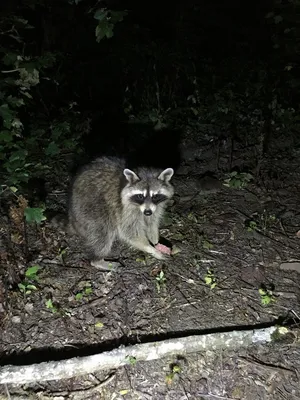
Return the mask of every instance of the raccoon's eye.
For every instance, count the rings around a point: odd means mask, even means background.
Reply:
[[[152,196],[152,200],[154,204],[155,203],[157,204],[161,202],[166,200],[168,198],[164,195],[162,194],[155,194]]]
[[[141,204],[143,203],[145,198],[143,194],[141,193],[137,193],[139,194],[136,194],[131,197],[131,201],[135,202],[136,203]]]

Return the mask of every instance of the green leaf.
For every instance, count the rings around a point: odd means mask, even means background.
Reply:
[[[100,328],[101,328],[105,325],[103,323],[99,321],[100,322],[95,323],[95,327]]]
[[[80,292],[76,294],[75,297],[76,300],[81,300],[83,298],[83,294]]]
[[[124,17],[129,13],[126,11],[110,11],[111,19],[110,19],[113,24],[123,21]]]
[[[26,286],[27,289],[32,290],[37,290],[37,287],[35,285],[29,284]]]
[[[264,296],[262,296],[261,301],[261,302],[263,305],[267,305],[270,304],[270,303],[272,300],[270,296],[266,295]]]
[[[90,294],[92,293],[92,288],[91,287],[87,287],[86,289],[85,287],[85,294],[89,295]]]
[[[46,304],[46,308],[51,309],[55,308],[54,307],[51,299],[48,299],[45,304]]]
[[[182,371],[180,366],[178,365],[174,365],[172,371],[174,373],[181,373],[181,371]]]
[[[0,132],[0,142],[8,143],[12,142],[13,138],[13,134],[12,132],[7,130],[4,130]]]
[[[7,99],[8,103],[13,107],[17,108],[22,106],[26,103],[24,103],[24,99],[15,97],[13,96],[8,96]]]
[[[60,151],[60,150],[56,143],[55,142],[51,142],[45,150],[45,154],[49,156],[53,156],[58,154]]]
[[[4,127],[9,129],[11,128],[11,124],[15,114],[13,110],[10,109],[8,104],[4,104],[0,106],[0,115],[2,118]]]
[[[106,36],[107,38],[111,38],[113,35],[113,31],[114,25],[111,23],[105,20],[106,21],[101,21],[99,22],[97,27],[96,28],[96,38],[97,42],[98,42]]]
[[[129,392],[129,390],[128,389],[124,389],[119,391],[120,395],[123,395],[121,396],[128,394]]]
[[[136,358],[137,357],[131,356],[126,356],[126,360],[129,364],[134,365],[135,365],[137,361]]]
[[[95,33],[97,42],[99,42],[104,38],[105,34],[103,31],[102,27],[99,25],[98,24],[95,30]]]
[[[46,218],[43,214],[44,213],[44,209],[40,208],[33,208],[27,207],[29,208],[25,208],[24,213],[26,220],[29,223],[35,223],[39,224],[43,221],[47,219]]]
[[[15,161],[20,161],[18,160],[24,161],[26,158],[28,154],[27,150],[23,149],[19,149],[19,150],[13,152],[9,159],[9,162],[12,163]]]
[[[106,10],[102,8],[103,9],[99,9],[95,12],[94,17],[94,19],[99,20],[97,21],[102,21],[106,19],[108,14],[108,10]]]
[[[17,57],[18,55],[14,53],[7,53],[3,58],[2,60],[5,65],[8,66],[14,65],[17,59]]]
[[[204,249],[210,250],[211,249],[214,247],[212,243],[211,244],[208,240],[204,240],[203,243],[203,245],[202,245]]]
[[[40,266],[36,265],[31,267],[30,267],[26,270],[25,275],[26,277],[31,278],[32,276],[36,276],[37,272],[41,269]]]
[[[19,283],[18,286],[18,287],[21,291],[25,292],[26,287],[23,283]]]

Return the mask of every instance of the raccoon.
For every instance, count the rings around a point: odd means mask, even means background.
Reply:
[[[75,177],[72,184],[69,201],[68,216],[70,228],[78,234],[84,242],[93,266],[100,267],[104,264],[104,259],[108,257],[114,241],[117,239],[134,248],[145,252],[160,260],[164,259],[166,256],[154,247],[159,242],[159,225],[168,201],[174,195],[174,189],[170,181],[174,173],[172,167],[161,171],[149,168],[138,168],[135,172],[127,168],[124,160],[114,157],[102,157],[95,160],[83,168]]]

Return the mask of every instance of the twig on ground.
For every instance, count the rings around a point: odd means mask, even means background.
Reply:
[[[272,370],[274,371],[286,373],[291,374],[296,377],[297,377],[297,375],[295,371],[285,367],[271,364],[266,363],[253,357],[249,358],[243,357],[239,357],[240,360],[248,364],[253,365],[253,364],[259,367]]]

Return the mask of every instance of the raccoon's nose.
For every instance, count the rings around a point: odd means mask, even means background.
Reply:
[[[152,213],[151,209],[145,209],[144,211],[144,215],[148,216],[152,215]]]

